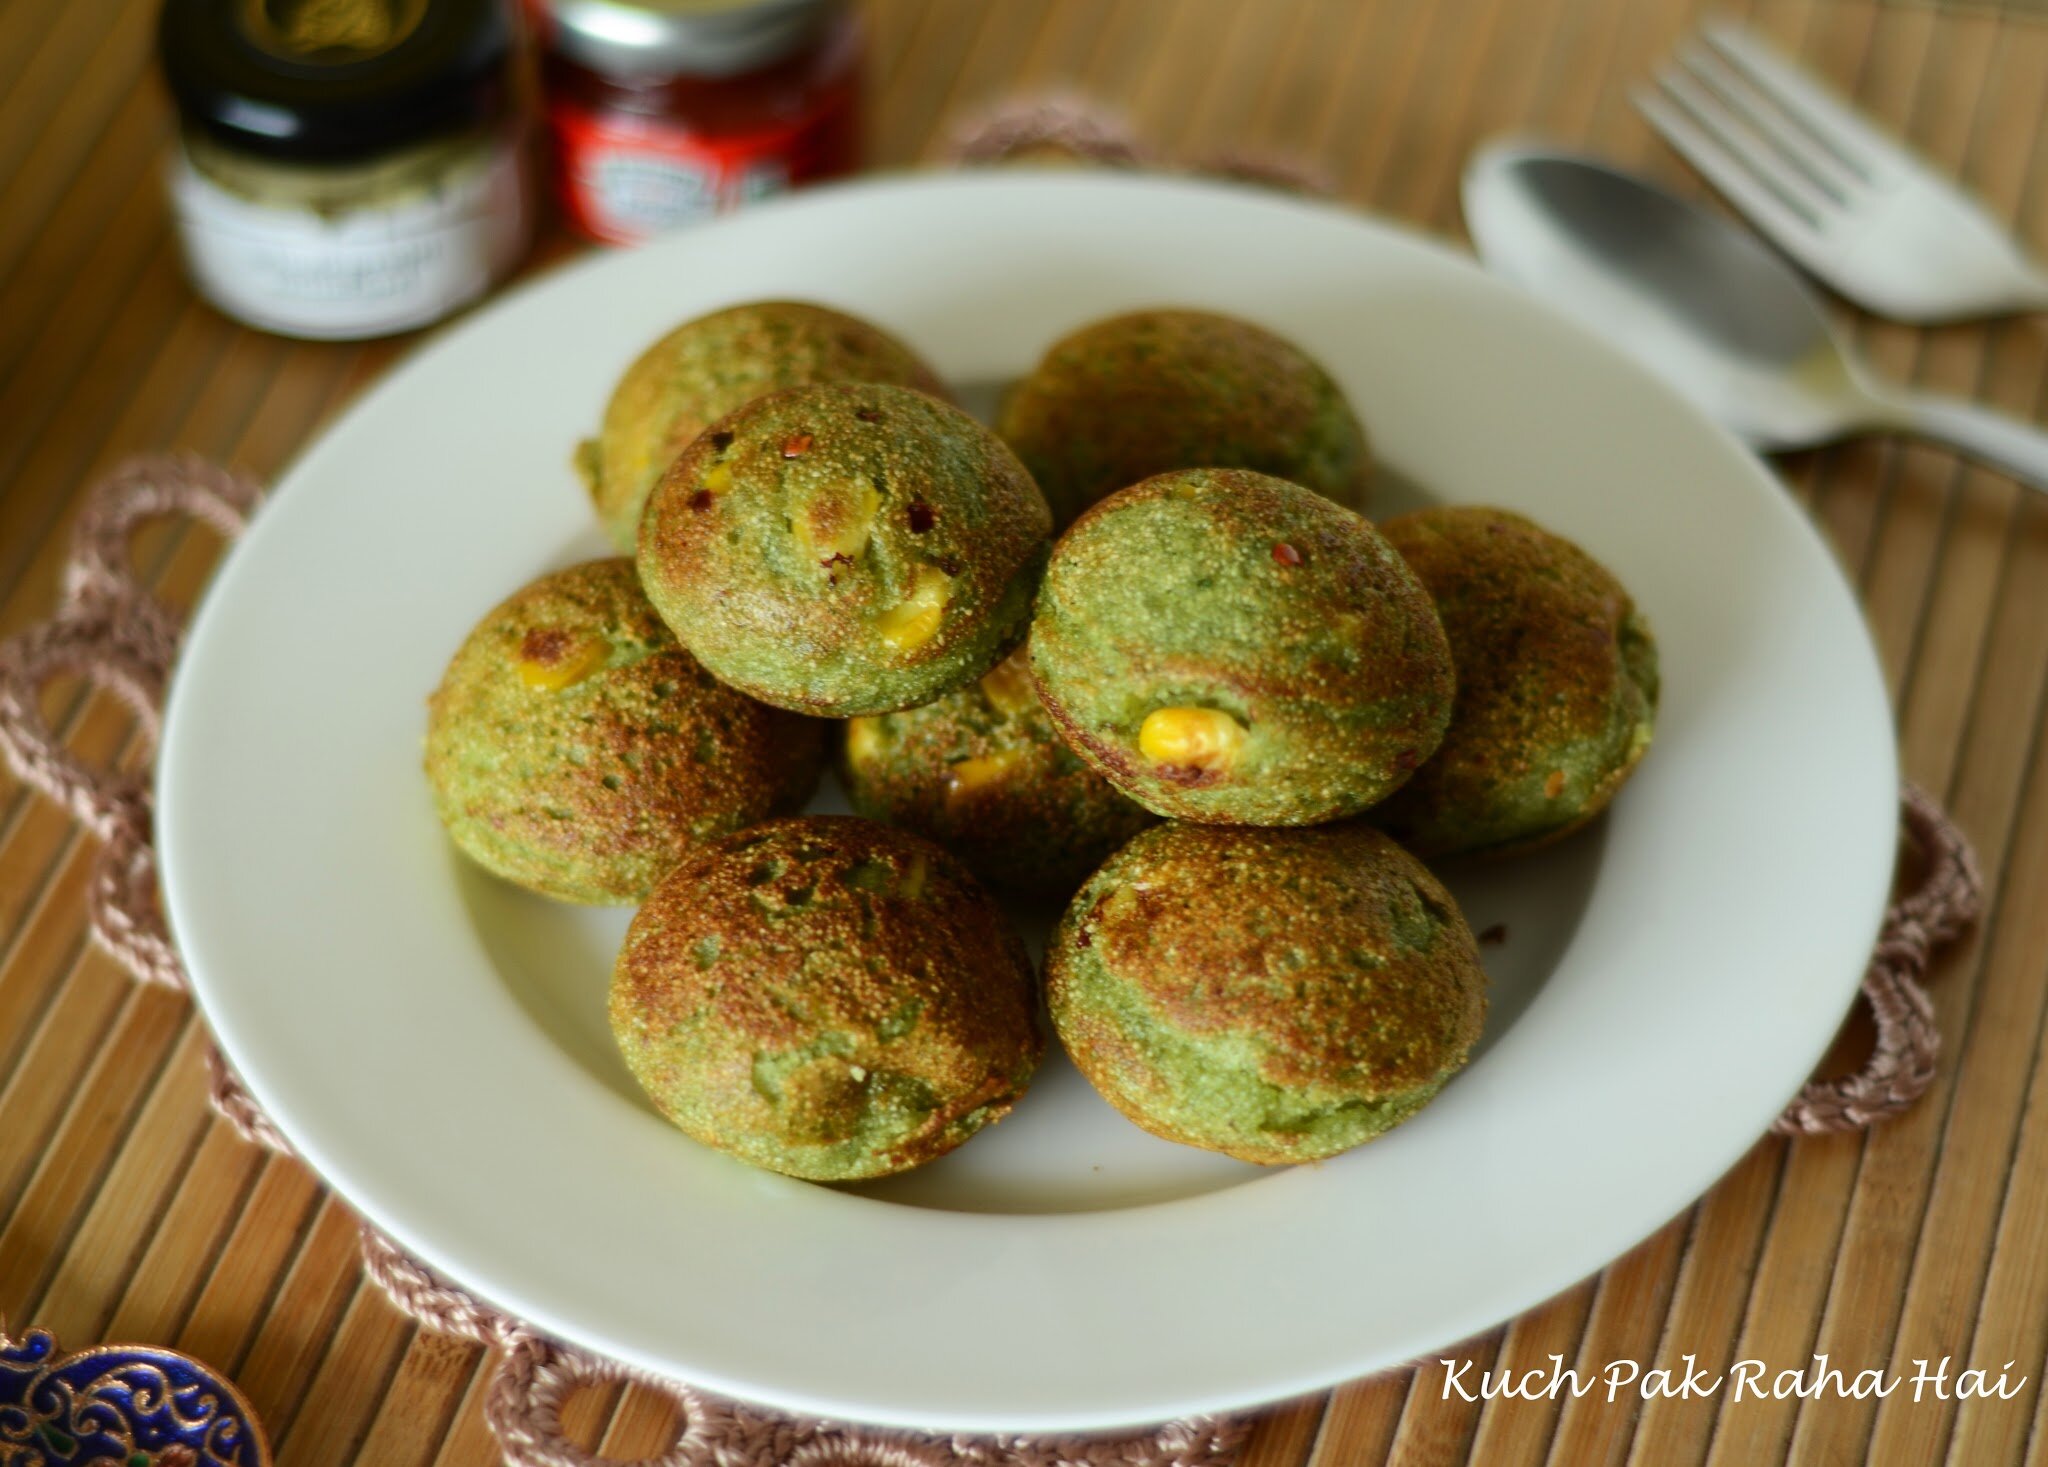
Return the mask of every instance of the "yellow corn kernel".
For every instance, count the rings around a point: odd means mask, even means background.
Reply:
[[[1143,719],[1138,740],[1141,753],[1156,765],[1171,766],[1206,771],[1226,771],[1236,760],[1246,737],[1246,728],[1228,713],[1221,710],[1197,707],[1169,707],[1154,710]]]
[[[849,760],[857,764],[870,763],[880,755],[883,740],[881,728],[882,721],[879,717],[861,716],[848,720],[846,731],[846,746]]]
[[[966,758],[949,766],[945,781],[946,794],[949,800],[959,800],[1000,779],[1017,766],[1021,757],[1020,751],[1006,750],[982,756]]]
[[[870,480],[859,478],[847,483],[833,484],[818,493],[799,509],[791,528],[806,556],[824,566],[855,560],[865,548],[882,501],[878,490]]]
[[[1022,717],[1037,707],[1039,701],[1029,673],[1026,647],[1020,647],[983,677],[979,687],[989,703],[1000,713],[1008,717]]]
[[[897,652],[910,652],[930,641],[938,632],[951,594],[952,578],[932,566],[919,566],[911,590],[899,604],[880,614],[875,621],[876,629],[883,640]]]
[[[700,475],[699,483],[701,488],[714,494],[724,493],[730,489],[732,484],[732,470],[729,464],[721,461],[713,464]]]
[[[608,657],[608,647],[600,637],[578,638],[558,629],[536,628],[525,635],[516,664],[518,675],[527,687],[544,691],[560,691],[582,680],[603,666]]]

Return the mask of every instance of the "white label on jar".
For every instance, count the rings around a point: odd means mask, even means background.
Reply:
[[[199,173],[181,153],[172,167],[172,192],[189,269],[201,291],[224,311],[263,329],[301,337],[344,339],[390,334],[429,323],[479,296],[515,262],[525,237],[526,185],[518,150],[510,144],[493,147],[487,163],[459,168],[432,191],[410,194],[390,206],[368,206],[327,218],[308,210],[267,206],[229,192]]]
[[[659,152],[618,150],[593,153],[584,160],[583,184],[593,213],[613,237],[645,237],[711,216],[719,208],[717,171],[699,162]]]

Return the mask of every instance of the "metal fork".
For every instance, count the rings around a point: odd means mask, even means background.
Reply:
[[[1873,312],[1905,321],[1931,323],[2022,310],[2048,310],[2048,275],[1985,207],[1742,27],[1710,21],[1657,77],[1658,91],[1637,91],[1634,102],[1661,135],[1744,213],[1757,228],[1818,278]]]

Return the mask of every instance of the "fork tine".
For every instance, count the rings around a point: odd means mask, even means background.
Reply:
[[[1768,187],[1704,128],[1663,97],[1640,88],[1631,93],[1634,104],[1666,141],[1744,211],[1764,232],[1792,247],[1805,243],[1818,243],[1819,220],[1803,205]]]
[[[1808,131],[1714,52],[1695,42],[1679,48],[1677,62],[1740,123],[1747,132],[1779,154],[1784,164],[1804,177],[1807,183],[1834,204],[1846,207],[1865,181],[1846,166],[1832,152],[1816,143]]]
[[[1889,173],[1914,171],[1915,165],[1906,149],[1746,29],[1726,20],[1713,20],[1701,26],[1701,34],[1716,51],[1844,167],[1868,183],[1881,183]]]
[[[1699,137],[1712,144],[1714,151],[1747,176],[1753,186],[1765,190],[1818,234],[1833,205],[1807,177],[1796,170],[1685,72],[1668,68],[1656,78],[1666,98]]]

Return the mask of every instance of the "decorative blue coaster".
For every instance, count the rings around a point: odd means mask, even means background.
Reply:
[[[271,1455],[259,1421],[233,1384],[193,1358],[168,1349],[138,1345],[108,1345],[63,1355],[47,1330],[31,1330],[19,1341],[0,1332],[0,1467],[80,1467],[89,1463],[114,1467],[270,1467]]]

